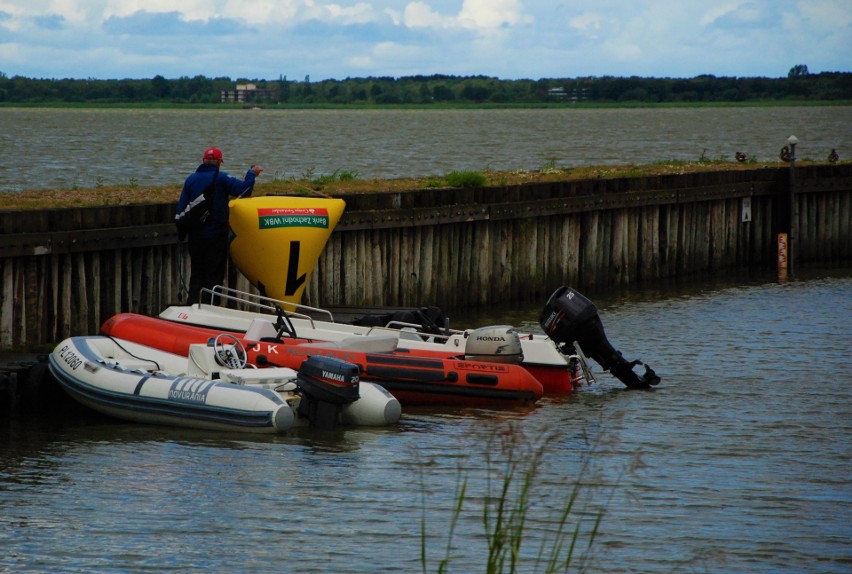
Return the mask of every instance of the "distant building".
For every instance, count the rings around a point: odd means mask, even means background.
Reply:
[[[561,101],[565,99],[566,95],[566,90],[562,87],[557,87],[553,88],[549,88],[547,92],[548,98],[557,100]]]
[[[252,103],[275,100],[278,91],[271,89],[258,89],[255,84],[237,84],[235,90],[222,90],[220,96],[221,103]]]
[[[579,101],[585,101],[589,99],[589,88],[582,88],[578,90],[577,88],[572,88],[571,100],[573,104]]]

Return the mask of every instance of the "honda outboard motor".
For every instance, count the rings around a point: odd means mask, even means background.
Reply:
[[[298,385],[303,395],[298,408],[299,415],[308,419],[312,428],[333,429],[337,424],[342,406],[353,402],[359,398],[360,368],[356,365],[334,357],[311,356],[303,362],[297,374]]]
[[[520,339],[517,331],[512,326],[489,326],[476,329],[467,334],[467,340],[465,344],[465,356],[466,360],[520,364],[523,360],[523,356]]]
[[[574,289],[562,286],[552,294],[540,316],[540,325],[548,336],[561,345],[572,345],[576,341],[584,353],[593,359],[631,389],[644,389],[659,383],[660,379],[650,367],[645,365],[645,373],[640,376],[633,371],[634,366],[643,364],[640,360],[626,361],[620,352],[614,349],[607,339],[595,305],[587,298]]]

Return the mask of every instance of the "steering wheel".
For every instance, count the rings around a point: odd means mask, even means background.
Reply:
[[[282,335],[286,334],[288,336],[292,338],[296,338],[296,332],[291,320],[290,319],[283,310],[280,305],[276,304],[275,307],[277,318],[275,325],[277,332],[277,338],[281,339]]]
[[[216,337],[213,344],[215,361],[222,366],[233,369],[241,369],[246,367],[247,361],[247,354],[245,348],[239,339],[238,340],[234,335],[222,333]]]

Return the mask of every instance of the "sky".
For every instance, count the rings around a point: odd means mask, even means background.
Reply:
[[[207,77],[259,80],[324,80],[374,76],[449,75],[482,75],[505,79],[571,78],[593,76],[628,76],[689,78],[704,74],[743,77],[785,77],[794,65],[805,64],[811,73],[852,70],[852,0],[271,0],[0,0],[0,72],[8,77],[97,79]]]

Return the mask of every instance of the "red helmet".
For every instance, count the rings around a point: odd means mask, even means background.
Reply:
[[[223,161],[223,156],[222,152],[217,148],[211,147],[204,151],[203,155],[202,160],[214,160]]]

